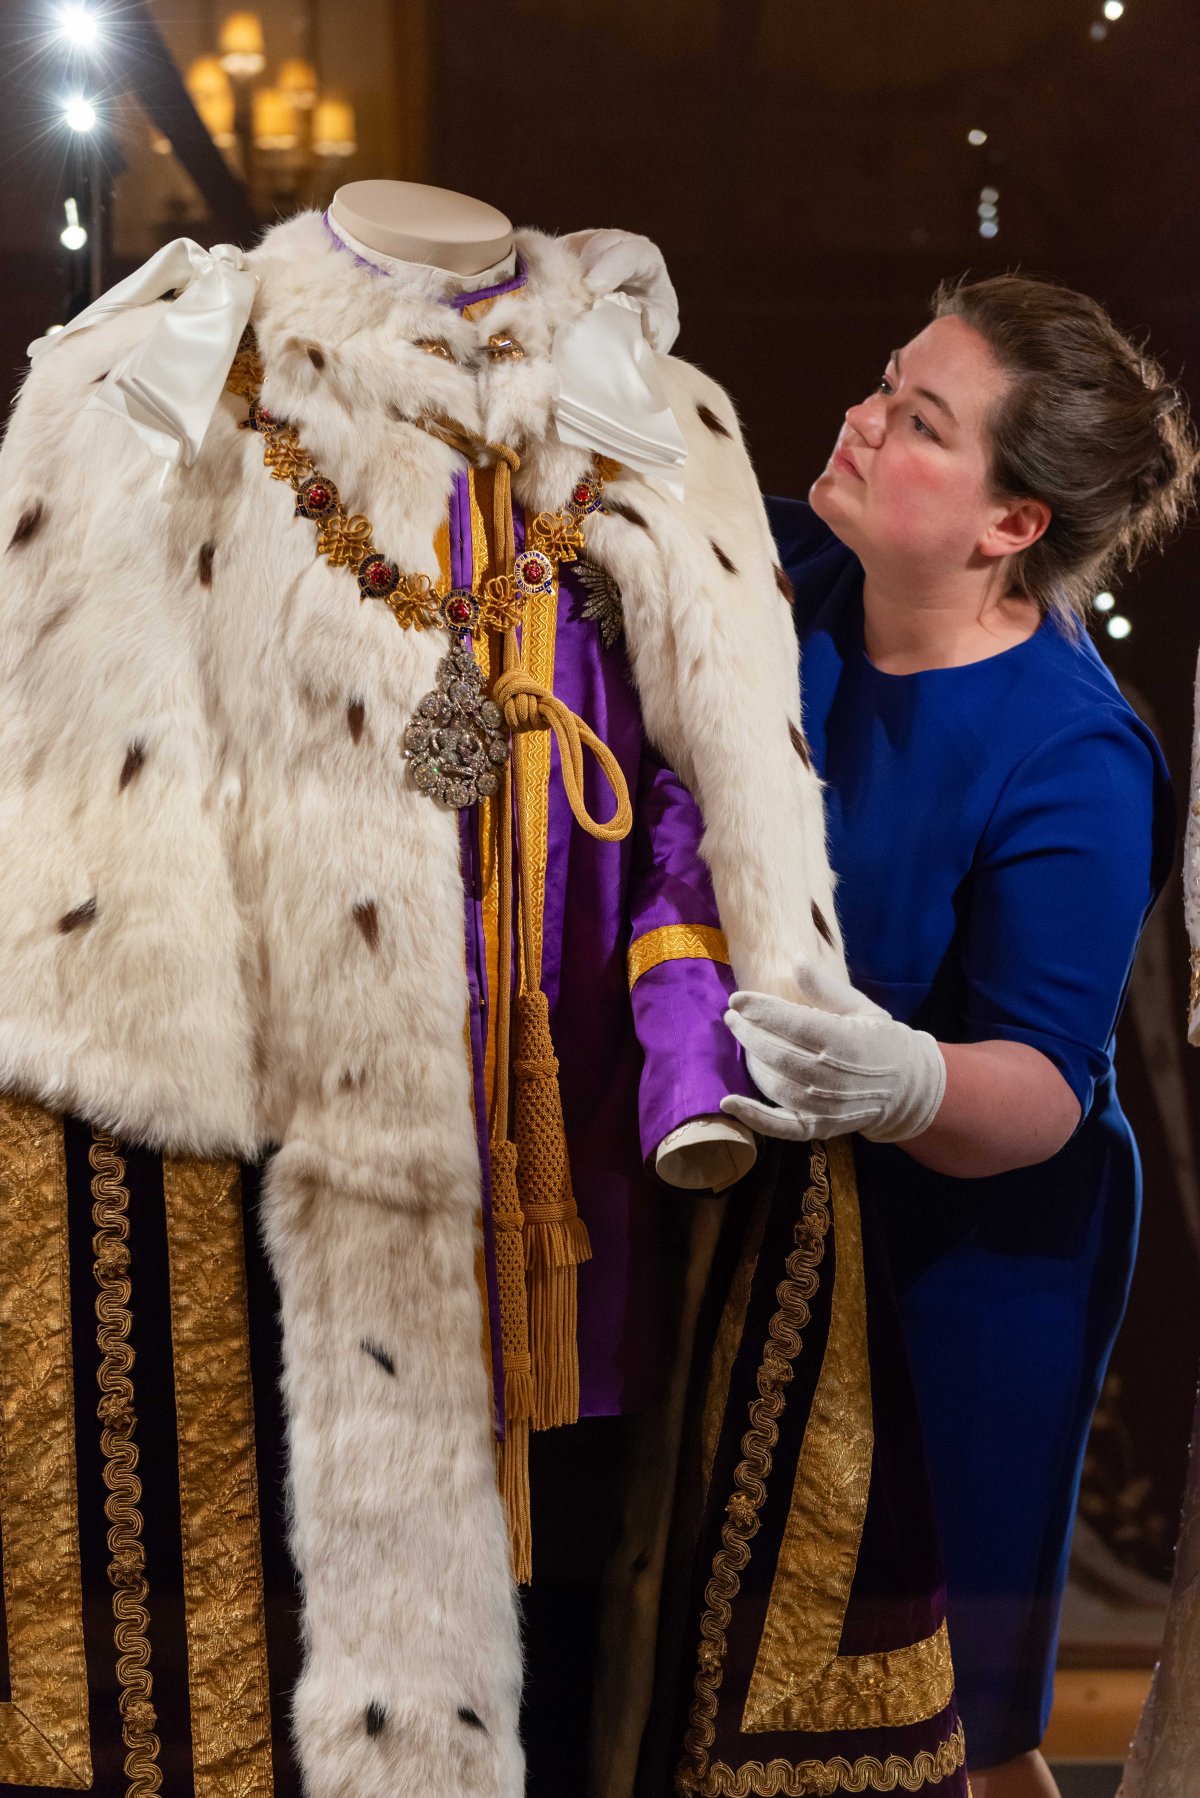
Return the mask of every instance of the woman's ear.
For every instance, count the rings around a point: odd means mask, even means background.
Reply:
[[[979,553],[988,558],[1001,558],[1013,556],[1027,549],[1042,537],[1049,525],[1052,517],[1051,509],[1043,502],[1033,499],[1022,499],[1006,503],[1004,509],[982,536],[978,545]]]

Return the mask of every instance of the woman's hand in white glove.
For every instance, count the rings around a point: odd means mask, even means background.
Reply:
[[[617,229],[591,229],[571,234],[560,240],[574,252],[581,264],[586,285],[598,295],[622,291],[640,306],[645,316],[647,336],[655,349],[664,354],[669,352],[679,332],[679,303],[660,248],[646,237]]]
[[[757,992],[734,992],[725,1016],[729,1027],[746,1050],[748,1070],[770,1105],[732,1094],[721,1102],[723,1110],[763,1135],[796,1140],[823,1139],[857,1131],[875,1141],[906,1141],[924,1132],[934,1120],[945,1092],[946,1070],[941,1051],[931,1036],[899,1022],[845,981],[802,958],[795,975],[805,1002],[795,1003]]]

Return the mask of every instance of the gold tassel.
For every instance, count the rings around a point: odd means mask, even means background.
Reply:
[[[533,1389],[528,1324],[522,1214],[518,1194],[518,1150],[510,1140],[493,1138],[490,1147],[494,1233],[504,1379],[506,1424],[531,1419],[533,1405]]]
[[[512,1579],[518,1584],[529,1584],[532,1579],[532,1534],[529,1468],[529,1448],[530,1426],[527,1419],[507,1423],[505,1441],[496,1444],[497,1482],[504,1509],[509,1536]]]
[[[509,1537],[512,1577],[518,1585],[532,1580],[532,1531],[529,1462],[530,1418],[533,1404],[521,1214],[517,1191],[518,1152],[512,1141],[493,1139],[490,1145],[493,1211],[503,1359],[505,1404],[505,1437],[496,1447],[497,1479]]]
[[[580,1391],[577,1334],[577,1266],[591,1257],[591,1245],[573,1195],[558,1080],[558,1062],[551,1040],[548,1001],[539,988],[529,987],[517,995],[516,1052],[514,1058],[514,1129],[521,1214],[523,1218],[529,1313],[529,1341],[533,1370],[533,1427],[542,1431],[578,1420]]]

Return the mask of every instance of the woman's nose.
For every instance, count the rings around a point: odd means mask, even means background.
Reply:
[[[848,407],[845,416],[846,422],[870,447],[877,448],[882,440],[884,425],[882,410],[878,403],[878,396],[872,395],[866,400]]]

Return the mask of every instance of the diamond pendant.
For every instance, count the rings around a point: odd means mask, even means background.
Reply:
[[[484,677],[468,647],[461,641],[455,642],[438,667],[436,688],[422,699],[406,732],[404,747],[419,791],[455,809],[471,806],[497,793],[500,771],[510,752],[501,714],[496,705],[484,696]]]

